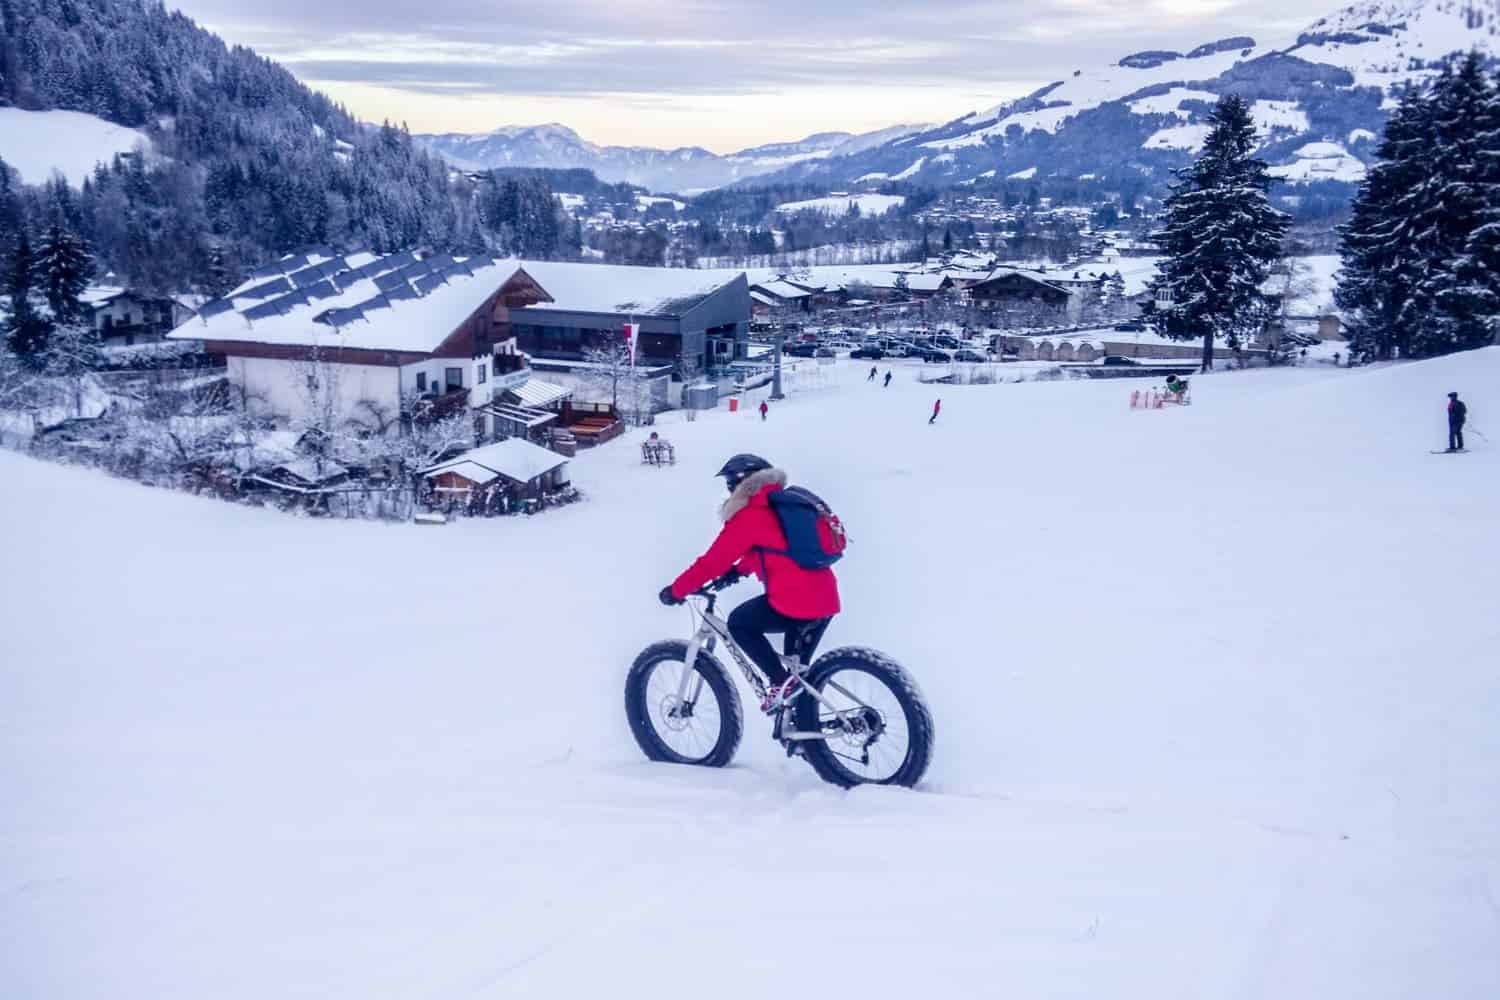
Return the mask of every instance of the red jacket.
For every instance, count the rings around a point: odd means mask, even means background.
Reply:
[[[832,569],[803,569],[788,557],[764,549],[785,550],[787,543],[778,518],[769,505],[768,495],[786,485],[785,474],[773,469],[750,476],[724,506],[725,524],[711,547],[672,583],[672,594],[680,599],[733,569],[756,577],[766,584],[767,597],[773,609],[791,618],[808,620],[831,617],[841,611],[836,579]]]

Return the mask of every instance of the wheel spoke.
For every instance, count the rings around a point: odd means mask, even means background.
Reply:
[[[836,670],[825,679],[819,690],[828,704],[818,705],[819,724],[835,723],[826,740],[827,750],[838,760],[838,766],[857,782],[879,782],[889,780],[900,770],[909,752],[911,740],[910,730],[900,698],[877,676],[865,670],[851,667]],[[878,720],[868,719],[871,712]]]
[[[681,660],[662,660],[654,666],[645,683],[645,694],[650,722],[657,735],[672,753],[689,762],[702,760],[710,754],[718,742],[723,729],[723,720],[717,697],[701,673],[695,672],[688,685],[691,716],[672,715],[684,706],[678,699],[686,666]]]

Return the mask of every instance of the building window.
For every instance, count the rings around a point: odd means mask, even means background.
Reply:
[[[427,389],[427,376],[425,372],[418,372],[416,375],[416,390],[419,392],[425,392]]]
[[[463,369],[460,367],[449,367],[445,369],[445,381],[448,391],[463,388]]]
[[[484,384],[487,380],[487,368],[486,364],[482,363],[478,366],[477,373],[477,384]]]
[[[316,375],[311,373],[306,375],[306,383],[309,391],[316,391],[318,387],[318,380]]]

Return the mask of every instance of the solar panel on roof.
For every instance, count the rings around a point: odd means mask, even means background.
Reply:
[[[432,273],[433,269],[427,261],[416,261],[400,269],[399,273],[406,277],[407,280],[414,280],[415,278],[425,274]]]
[[[453,258],[449,253],[430,255],[425,261],[431,270],[440,270],[454,263]]]
[[[283,273],[289,273],[305,266],[308,262],[306,256],[301,254],[292,254],[281,258],[277,263]]]
[[[404,283],[400,285],[385,291],[385,297],[389,303],[400,300],[408,300],[420,297],[410,284]]]
[[[380,275],[374,279],[376,287],[382,291],[387,291],[393,288],[406,285],[408,280],[406,276],[401,272],[393,272]]]
[[[235,295],[236,298],[244,298],[263,299],[290,291],[292,286],[285,277],[279,277],[275,279],[253,287]]]
[[[199,316],[205,319],[233,310],[233,303],[225,298],[205,303],[199,310]]]
[[[328,298],[340,294],[339,289],[326,279],[305,287],[302,291],[309,301]]]
[[[281,268],[275,264],[261,266],[255,269],[250,272],[250,277],[254,279],[266,278],[281,274],[282,272]]]
[[[443,271],[439,272],[446,277],[471,276],[473,272],[465,262],[456,262],[441,270]]]
[[[337,327],[341,327],[363,319],[363,311],[357,307],[352,308],[330,309],[314,317],[314,321]]]
[[[305,285],[314,283],[323,276],[317,267],[313,266],[297,270],[287,275],[287,279],[296,287],[301,287]]]
[[[425,296],[434,289],[446,283],[446,277],[440,273],[432,273],[418,278],[413,284],[418,296]]]
[[[281,310],[276,300],[261,303],[246,310],[243,314],[246,319],[255,320],[280,315]]]
[[[381,258],[381,262],[387,265],[386,269],[403,267],[413,262],[417,259],[414,253],[408,251],[388,255],[387,257]]]
[[[365,313],[380,309],[388,308],[390,303],[385,294],[380,294],[355,305],[353,308]]]

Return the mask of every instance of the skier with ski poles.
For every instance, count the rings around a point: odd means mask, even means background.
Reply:
[[[1465,450],[1463,434],[1463,430],[1467,416],[1467,405],[1458,398],[1457,391],[1448,393],[1449,402],[1447,406],[1447,412],[1449,429],[1448,452],[1459,452]]]

